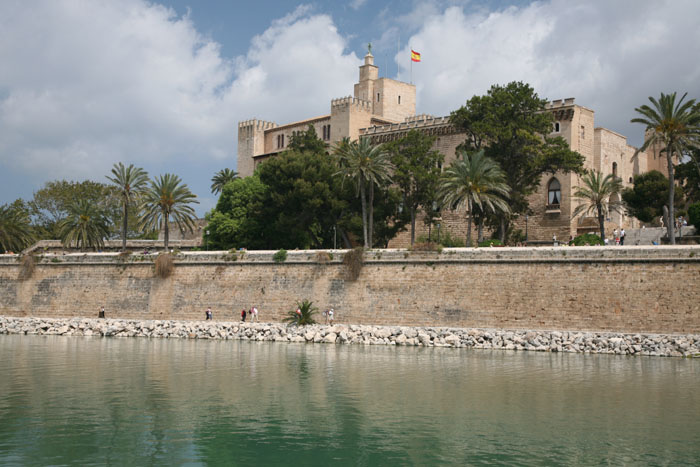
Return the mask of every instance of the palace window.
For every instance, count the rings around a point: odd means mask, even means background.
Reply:
[[[548,205],[552,206],[553,205],[560,205],[561,201],[561,188],[560,183],[555,177],[549,182],[548,189]]]

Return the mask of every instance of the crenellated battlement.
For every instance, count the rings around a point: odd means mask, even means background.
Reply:
[[[405,122],[393,124],[373,126],[368,128],[360,129],[360,135],[372,135],[397,131],[403,131],[411,129],[431,128],[440,127],[446,127],[451,126],[449,120],[449,116],[439,117],[435,117],[425,114],[407,118]]]
[[[550,109],[554,108],[559,107],[574,105],[575,99],[576,98],[571,97],[570,98],[560,99],[554,100],[546,104],[545,103],[545,108]]]
[[[256,119],[250,119],[243,121],[239,122],[238,125],[239,130],[244,129],[248,129],[265,130],[278,127],[277,123]]]
[[[372,102],[362,99],[350,96],[345,97],[332,99],[331,104],[331,108],[338,110],[344,108],[355,107],[362,110],[372,112],[373,108],[372,106]]]

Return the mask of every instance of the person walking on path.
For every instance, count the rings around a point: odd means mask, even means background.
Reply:
[[[247,314],[245,309],[242,309],[241,314],[241,321],[244,322],[245,322],[246,318],[246,314]]]

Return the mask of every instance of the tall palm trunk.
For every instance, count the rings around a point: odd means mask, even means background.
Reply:
[[[166,252],[168,251],[169,241],[169,232],[168,217],[170,216],[167,216],[164,221],[164,248]]]
[[[604,218],[602,206],[598,203],[597,208],[598,219],[601,235],[601,239],[604,243],[605,241],[605,233]]]
[[[360,179],[360,194],[361,198],[362,218],[363,225],[364,247],[367,248],[368,246],[368,230],[367,215],[366,196],[364,182]]]
[[[124,216],[122,230],[122,252],[126,252],[126,240],[127,236],[128,220],[128,202],[124,201]]]
[[[374,183],[370,182],[369,192],[368,207],[368,223],[369,227],[368,230],[369,248],[371,249],[373,246],[373,211],[374,189]]]
[[[669,212],[667,226],[667,235],[671,245],[675,245],[675,221],[674,198],[675,193],[674,174],[674,169],[672,155],[672,141],[667,146],[666,151],[669,180],[669,191],[668,210]]]
[[[468,226],[466,244],[467,247],[471,247],[471,241],[472,219],[472,202],[470,199],[467,204],[468,204]]]

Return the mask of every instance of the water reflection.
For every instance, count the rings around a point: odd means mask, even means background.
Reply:
[[[692,463],[699,458],[700,362],[692,360],[466,350],[319,345],[153,339],[116,339],[0,335],[0,462],[28,464],[82,464],[281,463],[323,465],[333,462],[367,465],[456,463],[581,464],[618,463]]]

